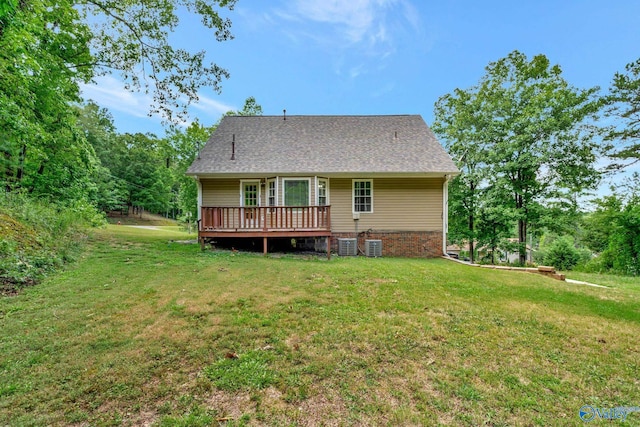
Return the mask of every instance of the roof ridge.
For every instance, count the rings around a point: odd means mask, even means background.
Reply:
[[[421,116],[418,114],[374,114],[370,115],[356,114],[352,115],[320,114],[312,114],[308,115],[304,114],[286,114],[286,118],[295,117],[404,117]],[[261,118],[269,118],[274,117],[281,118],[285,115],[281,114],[279,115],[253,115],[249,116],[245,115],[235,115],[223,116],[226,117],[232,117]]]

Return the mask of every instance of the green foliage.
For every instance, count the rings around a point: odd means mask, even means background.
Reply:
[[[605,128],[605,140],[608,144],[604,147],[606,154],[616,162],[609,167],[613,169],[618,169],[632,165],[640,161],[640,116],[638,112],[640,108],[640,59],[626,65],[626,73],[616,73],[610,88],[609,93],[605,99],[607,104],[606,115],[615,118],[622,125]]]
[[[229,74],[217,65],[204,63],[205,53],[174,48],[169,42],[169,34],[179,25],[178,12],[196,14],[206,28],[212,29],[218,42],[231,38],[230,20],[220,14],[220,10],[233,8],[236,0],[221,0],[210,2],[187,0],[178,5],[171,2],[114,2],[100,0],[64,1],[41,0],[20,2],[13,0],[1,2],[0,10],[0,184],[8,191],[24,191],[52,201],[88,200],[106,210],[128,202],[140,203],[154,211],[164,210],[175,199],[168,174],[159,167],[141,172],[140,183],[126,178],[110,179],[116,167],[122,168],[131,153],[125,142],[114,141],[116,136],[109,116],[94,104],[78,109],[74,107],[79,101],[79,84],[88,82],[97,75],[113,71],[120,72],[129,89],[153,92],[152,112],[158,112],[169,121],[185,117],[187,104],[197,99],[198,88],[208,85],[219,91],[219,82]],[[133,152],[133,169],[154,160]],[[253,98],[246,106],[251,113],[260,109]],[[167,150],[155,151],[163,164],[168,157]]]
[[[106,73],[115,70],[126,83],[126,88],[151,93],[153,98],[151,113],[159,113],[169,121],[187,118],[187,106],[198,99],[198,90],[203,87],[210,87],[219,92],[222,79],[229,77],[229,72],[214,63],[206,64],[205,59],[206,51],[192,52],[186,49],[173,46],[170,42],[170,36],[178,27],[185,13],[195,15],[204,27],[211,30],[216,41],[220,42],[232,39],[230,19],[221,14],[224,9],[232,10],[236,0],[215,0],[206,2],[201,0],[184,0],[179,2],[135,1],[113,2],[106,0],[80,0],[74,4],[85,22],[97,22],[92,31],[91,44],[95,57],[93,63],[97,72]]]
[[[435,106],[435,120],[433,128],[444,140],[450,153],[456,158],[463,175],[460,180],[466,183],[468,190],[451,194],[450,199],[455,207],[458,196],[469,220],[469,235],[476,234],[474,221],[483,205],[512,210],[499,215],[506,220],[509,216],[518,223],[521,262],[523,262],[529,224],[540,224],[548,200],[569,200],[582,190],[595,187],[599,176],[593,165],[596,159],[596,147],[591,136],[591,129],[583,123],[598,111],[601,105],[596,96],[597,88],[579,89],[570,86],[563,77],[559,66],[551,64],[544,55],[537,55],[530,60],[522,53],[514,51],[506,57],[488,65],[484,76],[476,86],[466,90],[456,89],[453,93],[440,97]],[[485,188],[492,188],[493,198],[482,196]]]
[[[611,195],[595,200],[596,209],[584,219],[585,234],[584,238],[585,244],[596,252],[600,254],[598,258],[585,265],[585,271],[593,271],[604,272],[609,271],[629,275],[640,275],[640,197],[637,184],[639,178],[637,174],[632,182],[636,192],[628,193],[624,196],[615,192]]]
[[[244,105],[242,110],[238,111],[229,111],[224,115],[228,116],[232,116],[236,115],[241,116],[258,116],[262,115],[262,107],[256,101],[255,97],[248,97],[245,101]]]
[[[91,68],[80,64],[92,63],[88,45],[89,27],[80,21],[79,12],[66,2],[35,1],[31,2],[20,2],[13,18],[0,35],[0,181],[9,190],[23,189],[53,199],[66,199],[76,191],[85,189],[90,181],[88,177],[92,169],[92,154],[89,146],[77,133],[74,110],[69,108],[69,104],[78,100],[78,83],[89,81],[93,75]]]
[[[216,127],[215,125],[210,127],[204,126],[196,120],[186,129],[175,127],[169,130],[166,137],[166,144],[172,149],[172,176],[174,181],[173,190],[177,195],[176,199],[178,210],[184,214],[190,211],[192,219],[197,218],[197,184],[194,179],[185,175],[188,168],[195,159],[199,150],[204,146]]]
[[[573,269],[582,259],[581,254],[578,249],[576,249],[571,239],[567,237],[562,237],[554,240],[548,247],[544,249],[543,262],[545,265],[549,265],[564,271]]]
[[[67,262],[74,261],[81,247],[81,236],[86,228],[104,224],[104,216],[97,212],[93,206],[85,201],[77,200],[67,204],[56,205],[39,201],[20,193],[0,193],[0,284],[0,290],[11,291],[22,286],[35,283],[58,269]]]

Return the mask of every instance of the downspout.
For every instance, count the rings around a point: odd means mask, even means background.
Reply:
[[[451,175],[445,175],[443,185],[443,195],[442,199],[443,199],[442,219],[443,223],[442,222],[443,230],[443,240],[442,245],[443,255],[447,256],[447,244],[448,222],[448,183],[451,178]]]

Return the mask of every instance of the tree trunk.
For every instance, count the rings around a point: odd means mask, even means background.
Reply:
[[[518,223],[519,261],[521,265],[526,265],[526,237],[527,233],[526,210],[525,212],[525,218],[518,219]],[[521,214],[523,213],[524,203],[524,199],[521,194],[515,193],[516,210]],[[521,176],[520,170],[518,173],[518,177],[520,180]]]
[[[526,264],[526,246],[527,228],[527,224],[526,220],[520,219],[518,220],[519,248],[519,261],[522,265]]]
[[[12,158],[11,153],[8,149],[3,151],[4,160],[5,164],[4,169],[5,169],[4,173],[5,177],[5,188],[6,192],[12,192],[12,182],[14,177],[14,173],[12,165]]]
[[[474,241],[475,237],[474,228],[474,217],[475,203],[474,198],[475,186],[473,181],[470,182],[471,198],[471,206],[469,216],[469,258],[471,263],[474,263]]]
[[[23,145],[20,151],[18,161],[18,166],[16,174],[16,183],[19,185],[24,175],[24,165],[26,157],[26,152],[27,148],[25,143],[25,145]]]
[[[474,218],[473,214],[469,214],[469,228],[470,234],[469,232],[470,237],[469,242],[469,254],[470,262],[474,264],[474,232],[473,234],[474,226]]]

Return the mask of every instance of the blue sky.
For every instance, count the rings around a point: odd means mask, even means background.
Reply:
[[[232,20],[235,39],[221,43],[199,26],[197,19],[186,16],[172,38],[178,46],[206,50],[208,58],[229,71],[232,77],[222,82],[222,94],[203,88],[199,102],[191,107],[191,117],[206,125],[214,124],[229,109],[241,109],[247,97],[253,96],[268,115],[291,114],[421,114],[430,125],[433,120],[433,107],[438,98],[457,88],[467,88],[480,81],[486,65],[517,49],[530,57],[542,53],[563,69],[565,78],[574,86],[582,88],[597,86],[607,89],[615,71],[623,71],[626,64],[640,57],[640,0],[582,1],[575,0],[503,1],[332,0],[239,0],[234,10],[224,14]],[[164,133],[160,117],[147,117],[148,99],[144,94],[127,92],[115,75],[98,78],[95,85],[83,86],[84,96],[111,110],[119,132],[151,132],[161,137]]]

